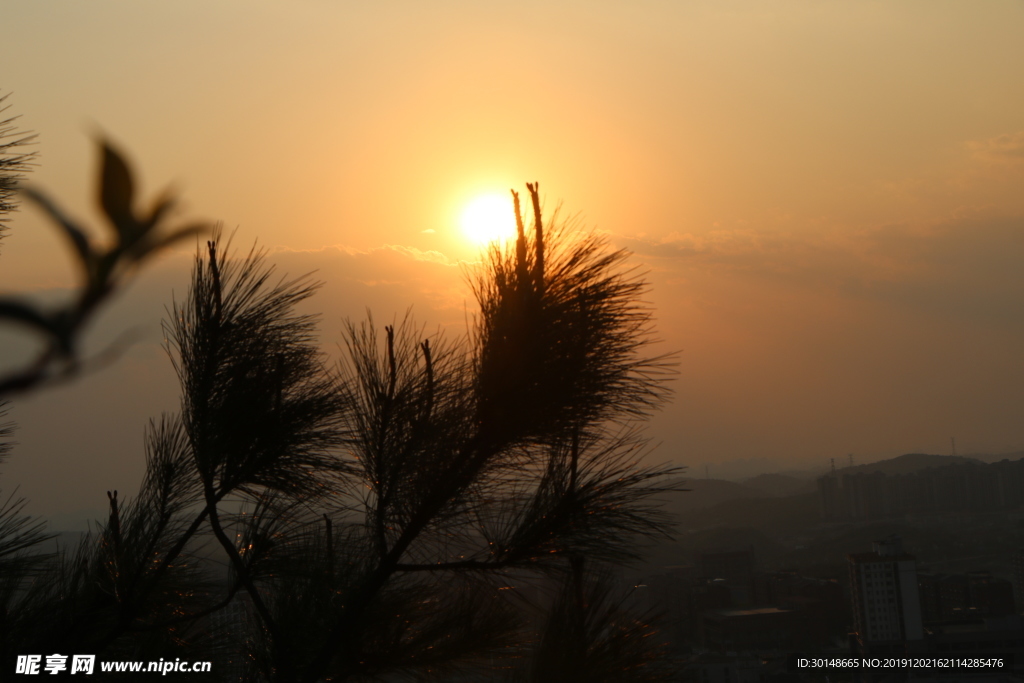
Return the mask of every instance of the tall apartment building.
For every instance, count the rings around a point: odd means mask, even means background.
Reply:
[[[904,651],[908,646],[912,649],[923,642],[924,634],[915,558],[903,552],[901,538],[891,537],[873,544],[873,550],[869,553],[852,554],[848,556],[853,613],[855,626],[861,645],[868,652]]]

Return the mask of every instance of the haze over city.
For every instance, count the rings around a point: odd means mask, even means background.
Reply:
[[[322,346],[336,355],[343,317],[361,318],[369,308],[380,326],[411,313],[428,330],[458,336],[476,310],[466,280],[488,238],[464,223],[472,202],[538,180],[545,205],[609,236],[647,276],[661,351],[678,353],[674,398],[651,423],[655,459],[684,464],[698,477],[738,478],[783,470],[825,471],[831,458],[861,464],[913,452],[947,454],[994,454],[1023,451],[1024,363],[1024,80],[1023,5],[1016,2],[868,2],[521,3],[514,6],[461,2],[385,5],[302,2],[6,3],[1,86],[22,129],[36,133],[38,157],[28,180],[94,226],[95,135],[109,136],[132,160],[147,197],[170,183],[184,200],[182,218],[222,221],[240,252],[259,242],[283,274],[315,273],[325,286],[305,310],[322,313]],[[145,421],[177,408],[178,390],[158,326],[167,306],[185,294],[194,245],[187,244],[144,271],[92,329],[88,347],[96,353],[128,329],[131,343],[116,360],[66,387],[41,391],[14,404],[18,446],[2,473],[30,500],[29,512],[64,520],[104,506],[103,490],[135,490],[143,472],[142,437]],[[53,298],[73,284],[74,270],[58,235],[38,211],[27,206],[13,216],[3,246],[0,289]],[[25,347],[19,332],[2,331],[8,359]]]

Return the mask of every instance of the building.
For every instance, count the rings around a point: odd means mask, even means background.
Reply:
[[[647,608],[660,618],[660,623],[673,649],[682,651],[698,644],[701,639],[703,613],[709,610],[733,608],[731,592],[724,579],[709,579],[697,576],[694,566],[681,567],[667,567],[664,572],[646,579]]]
[[[848,555],[850,586],[855,628],[860,645],[866,652],[896,652],[914,649],[923,644],[924,635],[915,558],[903,552],[901,538],[891,537],[873,544],[873,552]]]
[[[704,646],[709,650],[715,652],[738,652],[783,651],[792,649],[796,645],[797,619],[797,612],[773,607],[751,609],[729,609],[711,610],[704,613],[703,620],[703,634]]]
[[[818,651],[831,647],[837,642],[846,642],[850,621],[850,605],[844,588],[837,579],[830,579],[804,576],[793,570],[785,570],[767,574],[757,574],[757,606],[774,606],[796,612],[798,616],[795,637],[797,646]]]
[[[918,471],[900,474],[886,474],[880,471],[833,472],[820,477],[817,482],[822,519],[829,521],[855,521],[899,517],[1002,512],[1021,509],[1024,505],[1024,458],[1012,461],[1008,460],[990,464],[966,462],[926,468]]]
[[[1011,582],[993,576],[987,571],[977,571],[961,575],[920,574],[918,580],[923,620],[925,624],[971,619],[1009,616],[1015,614],[1015,601]]]
[[[1024,618],[1018,615],[1012,615],[1008,617],[967,620],[936,625],[928,630],[929,651],[944,654],[967,653],[976,654],[991,653],[1014,654],[1017,658],[1024,654]],[[1020,659],[1017,668],[1024,669],[1024,659]]]
[[[1013,582],[1014,586],[1015,600],[1019,610],[1024,614],[1024,552],[1018,552],[1012,558]]]
[[[707,552],[696,554],[695,568],[698,576],[708,580],[720,580],[729,589],[731,605],[736,606],[752,606],[755,601],[755,587],[754,583],[755,561],[753,549],[742,550]]]

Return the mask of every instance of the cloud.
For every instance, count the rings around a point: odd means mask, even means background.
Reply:
[[[655,421],[654,433],[673,449],[665,455],[687,462],[718,461],[754,455],[785,460],[794,456],[827,463],[829,454],[855,452],[859,457],[886,458],[904,452],[941,452],[951,433],[981,452],[1020,442],[1019,414],[1024,374],[1024,272],[1024,217],[960,216],[932,223],[879,225],[869,229],[825,230],[804,233],[739,229],[673,235],[666,239],[615,239],[647,265],[658,328],[668,350],[681,352],[675,404]]]
[[[1014,164],[1024,164],[1024,130],[1013,133],[1003,134],[986,140],[969,142],[968,147],[973,153],[975,157],[983,160]]]
[[[801,234],[746,230],[713,231],[703,234],[674,234],[663,240],[617,239],[618,243],[652,260],[652,266],[690,278],[696,273],[708,273],[904,308],[917,312],[1015,327],[1024,324],[1024,217],[954,218],[924,225],[895,224],[854,231],[817,232]]]

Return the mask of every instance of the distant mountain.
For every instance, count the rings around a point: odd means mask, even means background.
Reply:
[[[761,491],[767,495],[777,497],[811,493],[816,491],[816,482],[812,479],[777,473],[759,475],[741,482],[744,486]]]
[[[819,497],[816,492],[789,496],[737,499],[705,508],[692,510],[679,513],[677,520],[682,530],[695,530],[717,528],[750,528],[783,535],[808,529],[819,523]]]
[[[795,469],[781,470],[774,473],[778,474],[796,479],[809,480],[814,481],[829,468],[821,467],[814,469]]]
[[[841,474],[870,473],[880,472],[887,475],[908,474],[922,470],[937,467],[942,467],[955,464],[984,464],[981,460],[967,456],[935,455],[919,453],[912,453],[881,461],[836,470]]]
[[[1012,461],[1024,458],[1024,451],[1016,451],[1016,452],[996,454],[968,454],[967,457],[976,459],[986,463],[990,463],[999,462],[1005,460],[1010,460]]]
[[[687,491],[667,495],[662,497],[667,511],[676,514],[710,507],[731,501],[742,499],[761,498],[768,496],[764,491],[737,482],[715,479],[690,479],[683,481],[683,486]]]
[[[806,505],[802,498],[810,495],[817,496],[817,475],[809,477],[807,472],[790,471],[785,473],[765,473],[738,482],[720,479],[707,479],[697,478],[684,480],[683,485],[688,491],[660,496],[666,511],[678,515],[711,508],[731,502],[762,500],[764,505],[772,506],[772,499],[801,497],[801,505]],[[956,456],[912,453],[885,460],[838,469],[839,474],[868,473],[880,472],[887,475],[907,474],[933,468],[960,464],[985,465],[983,460],[973,456]],[[1018,454],[1008,454],[1000,457],[990,456],[988,462],[995,462],[1006,458],[1013,459],[1018,455],[1024,457],[1024,452]]]

